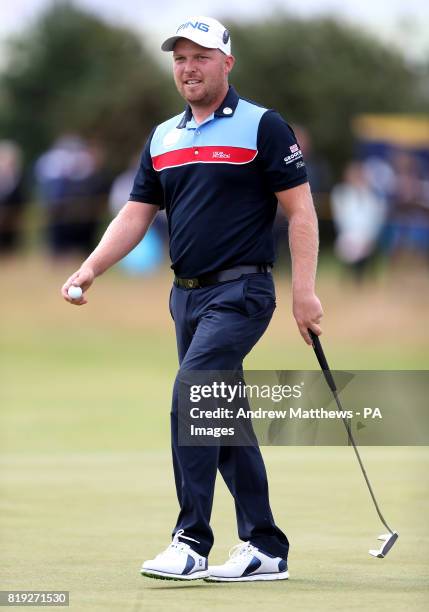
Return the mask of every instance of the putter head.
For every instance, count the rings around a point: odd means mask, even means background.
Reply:
[[[379,535],[378,539],[384,542],[379,550],[373,549],[369,550],[369,554],[375,557],[380,558],[384,558],[392,547],[400,535],[395,531],[388,534]]]

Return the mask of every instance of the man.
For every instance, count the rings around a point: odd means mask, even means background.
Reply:
[[[87,292],[94,279],[125,255],[141,240],[159,209],[165,207],[169,221],[170,251],[175,278],[170,301],[170,309],[175,322],[180,367],[174,388],[171,419],[173,463],[180,510],[171,545],[154,559],[144,562],[141,572],[150,577],[188,580],[200,578],[217,581],[274,580],[288,578],[287,559],[289,544],[287,538],[275,524],[269,504],[266,472],[259,448],[255,446],[181,446],[178,442],[178,379],[185,372],[205,370],[241,371],[243,360],[267,328],[275,307],[275,296],[270,267],[274,259],[272,229],[278,200],[288,216],[293,273],[293,312],[303,339],[311,345],[308,328],[320,335],[321,305],[314,292],[318,244],[317,222],[302,156],[292,130],[278,114],[243,99],[228,84],[228,76],[234,65],[229,34],[222,24],[211,18],[197,17],[184,22],[162,45],[163,51],[173,51],[173,72],[177,88],[188,104],[184,113],[165,122],[152,131],[144,149],[139,170],[128,202],[108,228],[99,245],[78,271],[67,280],[62,290],[65,300],[70,284],[79,285]],[[221,473],[235,500],[239,536],[242,542],[223,566],[208,567],[207,558],[213,543],[213,535],[209,524],[217,468]],[[75,303],[86,304],[85,295]]]

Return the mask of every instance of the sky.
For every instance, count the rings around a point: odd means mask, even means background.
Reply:
[[[74,3],[95,13],[114,23],[128,26],[147,36],[157,44],[172,33],[176,25],[189,16],[197,14],[207,15],[220,19],[228,26],[228,19],[245,23],[267,17],[279,11],[285,11],[304,17],[328,14],[360,26],[375,33],[384,40],[403,49],[410,59],[429,59],[429,0],[214,0],[73,0]],[[0,47],[8,36],[23,29],[55,0],[0,0]]]

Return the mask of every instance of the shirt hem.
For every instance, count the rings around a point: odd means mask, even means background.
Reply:
[[[154,206],[158,206],[160,209],[164,209],[164,205],[162,204],[151,202],[146,199],[139,196],[130,195],[128,199],[130,201],[142,203],[147,204]]]
[[[293,181],[289,181],[288,183],[283,183],[278,186],[271,186],[271,188],[273,192],[277,192],[287,190],[295,187],[309,182],[309,180],[307,176],[305,177],[298,178]]]

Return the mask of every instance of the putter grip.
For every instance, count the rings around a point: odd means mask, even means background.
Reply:
[[[308,329],[309,334],[311,338],[313,344],[313,348],[317,358],[326,380],[331,390],[336,392],[337,390],[335,383],[326,358],[320,341],[318,336],[310,329]]]

